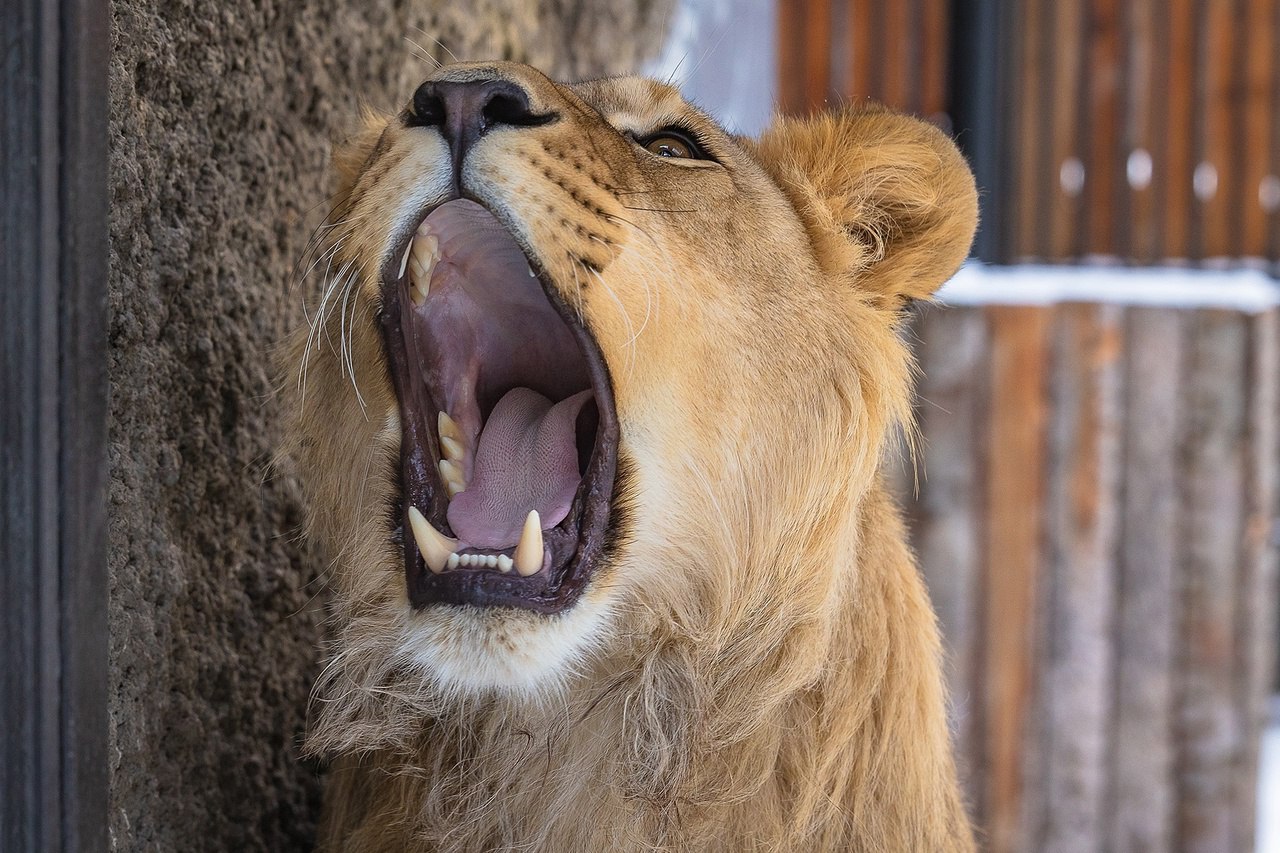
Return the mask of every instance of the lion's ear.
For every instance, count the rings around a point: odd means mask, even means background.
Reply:
[[[779,119],[755,144],[757,156],[791,200],[811,236],[821,264],[832,273],[852,271],[864,286],[899,300],[927,297],[955,272],[968,253],[977,223],[977,194],[972,174],[962,155],[947,136],[931,124],[872,105],[807,119]]]
[[[365,107],[361,113],[361,124],[354,134],[335,146],[331,160],[334,185],[334,199],[344,199],[350,193],[355,183],[378,144],[388,124],[390,117]]]

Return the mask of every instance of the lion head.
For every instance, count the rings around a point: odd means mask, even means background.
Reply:
[[[412,755],[426,730],[460,717],[551,719],[615,697],[623,719],[614,733],[648,764],[643,774],[689,772],[680,713],[715,707],[708,743],[753,737],[847,657],[850,613],[877,606],[863,567],[878,553],[907,561],[895,519],[867,525],[889,434],[908,415],[910,359],[896,332],[905,302],[930,295],[964,259],[976,222],[971,174],[950,141],[930,125],[868,105],[808,120],[781,120],[757,141],[733,136],[668,85],[635,77],[560,84],[523,65],[463,63],[439,70],[395,116],[374,116],[336,159],[337,191],[313,261],[325,285],[289,349],[292,457],[309,497],[309,531],[331,560],[332,657],[319,686],[311,743],[331,753],[390,749]]]

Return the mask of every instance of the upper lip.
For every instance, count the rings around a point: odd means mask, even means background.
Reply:
[[[579,313],[568,306],[530,251],[518,246],[504,227],[501,237],[491,228],[487,208],[459,200],[433,222],[427,221],[442,204],[422,212],[420,226],[403,238],[383,264],[381,321],[386,352],[401,411],[401,505],[396,508],[410,601],[416,608],[435,603],[514,606],[546,612],[559,611],[574,603],[610,546],[619,431],[610,378],[598,345]],[[427,570],[418,543],[421,538],[439,561],[457,532],[449,522],[450,482],[454,492],[476,464],[483,424],[499,400],[528,385],[553,404],[545,417],[561,431],[583,397],[593,398],[598,418],[594,444],[565,516],[544,532],[546,562],[539,571],[525,554],[525,571],[459,570],[438,573]],[[481,549],[456,546],[464,553],[482,552],[503,560],[505,570],[521,556],[511,539],[508,507],[489,499],[472,528],[471,539],[497,525]],[[459,266],[442,283],[427,270],[428,297],[410,291],[425,266],[412,256],[431,262],[430,250],[447,265],[451,246]],[[508,361],[508,338],[529,351],[546,350],[541,357],[550,370]],[[524,279],[506,280],[518,249]],[[583,383],[590,389],[572,400],[562,397]],[[469,279],[462,267],[469,259],[477,265]],[[477,488],[470,502],[490,497]],[[562,470],[558,483],[573,488]],[[579,363],[571,363],[567,350],[574,349]],[[582,370],[581,379],[559,377]],[[484,250],[464,244],[485,241]],[[454,521],[467,521],[456,509]],[[459,402],[470,391],[475,400]],[[516,454],[510,464],[524,464]]]

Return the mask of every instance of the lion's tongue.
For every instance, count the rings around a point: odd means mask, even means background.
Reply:
[[[537,509],[544,529],[553,527],[566,517],[580,482],[576,436],[576,418],[593,393],[586,389],[556,404],[530,388],[518,387],[506,393],[493,409],[480,435],[467,488],[452,499],[446,516],[456,536],[471,547],[501,549],[516,546],[528,511]]]

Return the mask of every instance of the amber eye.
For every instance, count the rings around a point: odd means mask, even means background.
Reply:
[[[705,159],[706,156],[689,136],[671,129],[664,129],[637,141],[648,151],[658,156],[682,159]]]

